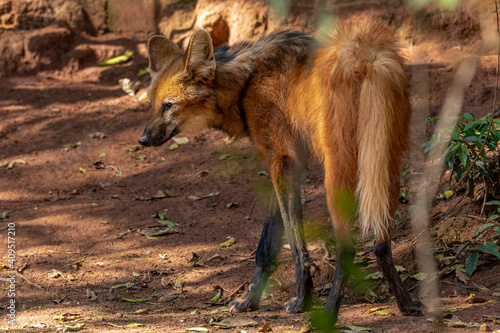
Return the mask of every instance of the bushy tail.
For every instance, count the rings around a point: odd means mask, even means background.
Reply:
[[[352,96],[354,108],[350,110],[352,114],[344,114],[343,116],[356,118],[356,139],[357,164],[356,195],[358,199],[358,212],[363,234],[373,230],[380,239],[390,236],[392,216],[396,208],[399,189],[400,163],[408,141],[409,123],[411,110],[407,94],[407,82],[402,58],[399,54],[399,46],[393,31],[382,23],[370,23],[359,25],[346,25],[338,28],[333,38],[335,53],[335,68],[332,79],[352,91],[343,94],[341,104],[345,104],[345,96]],[[347,111],[336,109],[336,114],[340,117],[339,111]],[[338,100],[333,102],[338,105]]]

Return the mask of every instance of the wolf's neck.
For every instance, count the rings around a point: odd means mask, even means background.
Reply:
[[[236,59],[227,63],[218,64],[216,71],[215,88],[214,86],[218,112],[220,113],[218,119],[213,127],[223,131],[234,137],[244,137],[248,135],[245,112],[241,104],[245,90],[253,69],[250,61],[237,61]]]

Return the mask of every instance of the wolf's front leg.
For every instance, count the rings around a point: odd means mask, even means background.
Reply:
[[[313,285],[310,269],[312,263],[309,256],[304,239],[303,231],[301,202],[300,195],[300,168],[288,157],[284,157],[275,161],[271,166],[271,174],[278,201],[282,216],[286,236],[289,242],[293,258],[295,268],[296,288],[296,297],[292,299],[285,305],[287,312],[292,313],[296,313],[308,309],[311,305]]]
[[[260,299],[268,278],[277,267],[276,260],[282,244],[283,224],[280,211],[275,196],[271,201],[270,207],[255,256],[256,264],[255,271],[244,298],[235,299],[229,305],[230,310],[234,312],[243,312],[251,310],[255,310],[259,308]]]

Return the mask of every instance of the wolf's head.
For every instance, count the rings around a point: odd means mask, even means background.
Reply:
[[[142,135],[139,139],[139,143],[144,146],[158,146],[163,144],[176,134],[182,131],[198,132],[211,126],[211,120],[215,113],[216,106],[213,87],[216,64],[214,57],[212,40],[208,32],[202,29],[194,31],[185,55],[177,45],[163,36],[155,35],[148,40],[149,66],[152,79],[148,94],[151,105],[151,117]]]

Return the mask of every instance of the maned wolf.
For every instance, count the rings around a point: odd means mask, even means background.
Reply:
[[[302,33],[291,31],[277,31],[253,43],[240,43],[233,46],[222,46],[214,50],[209,33],[201,28],[195,31],[184,54],[175,43],[162,36],[153,36],[148,40],[149,64],[152,80],[149,91],[152,115],[138,143],[145,146],[160,146],[183,130],[194,132],[210,128],[219,129],[234,137],[249,137],[259,156],[268,163],[276,195],[270,207],[256,254],[256,268],[244,298],[235,300],[229,305],[232,311],[241,312],[258,308],[261,295],[269,276],[274,270],[284,231],[290,244],[294,260],[296,281],[296,296],[286,304],[287,311],[293,313],[307,309],[310,305],[313,286],[310,270],[312,264],[304,241],[301,211],[300,177],[310,159],[324,164],[327,202],[333,223],[337,247],[335,278],[324,310],[335,322],[354,253],[350,230],[353,214],[339,205],[347,196],[357,199],[357,215],[364,233],[372,230],[376,235],[375,252],[378,264],[395,297],[400,310],[405,315],[419,315],[424,311],[420,302],[413,302],[396,270],[391,252],[392,218],[397,206],[400,181],[400,162],[407,146],[411,108],[408,99],[407,82],[397,40],[391,29],[381,23],[368,22],[363,24],[346,23],[338,25],[328,42],[322,44]]]

